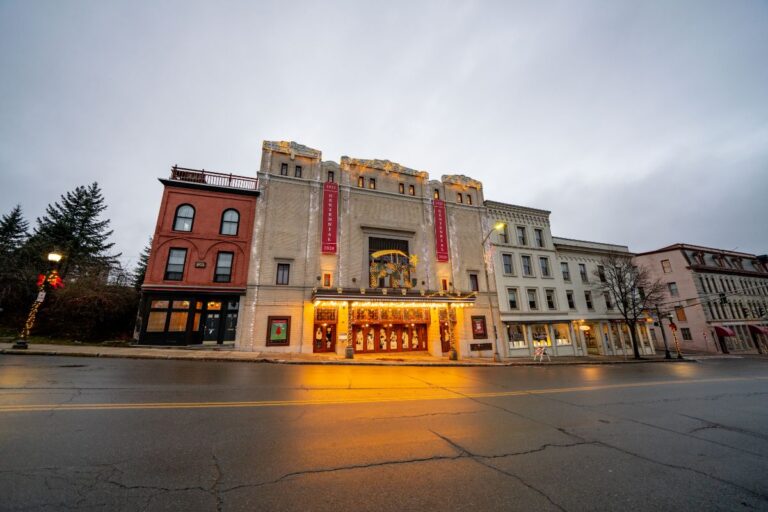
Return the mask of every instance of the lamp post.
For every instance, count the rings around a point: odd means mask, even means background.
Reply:
[[[11,348],[18,349],[27,349],[28,345],[27,340],[31,330],[34,325],[37,313],[45,298],[46,294],[46,290],[50,287],[57,288],[61,286],[61,279],[58,274],[57,267],[63,256],[60,252],[54,250],[48,254],[47,259],[51,263],[51,267],[46,275],[41,275],[38,281],[38,292],[19,337]]]
[[[486,255],[485,244],[492,233],[499,231],[505,228],[506,224],[503,222],[497,222],[484,238],[481,244],[483,253],[485,277],[489,301],[489,306],[491,313],[491,322],[493,327],[494,337],[494,354],[493,358],[495,362],[500,362],[501,359],[498,348],[498,336],[497,327],[495,322],[491,295],[491,291],[489,278],[488,265],[493,262],[486,261]]]

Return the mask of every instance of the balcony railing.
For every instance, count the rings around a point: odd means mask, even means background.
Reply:
[[[175,180],[216,186],[248,190],[257,190],[258,186],[258,179],[230,174],[219,173],[173,166],[171,174],[171,180]]]

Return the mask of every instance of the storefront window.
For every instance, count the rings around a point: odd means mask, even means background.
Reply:
[[[207,309],[208,311],[215,310],[221,310],[221,306],[222,306],[221,302],[211,301],[207,303]]]
[[[153,309],[167,309],[169,305],[169,301],[165,300],[152,300],[151,303],[150,307]]]
[[[531,326],[532,336],[532,343],[534,347],[539,347],[552,346],[552,343],[548,333],[547,324],[535,324]]]
[[[168,332],[181,332],[186,330],[186,326],[187,322],[188,314],[187,312],[172,312],[170,316],[170,320],[168,328]]]
[[[525,328],[523,324],[507,323],[506,325],[508,337],[509,349],[515,349],[526,348],[527,344],[525,338]]]
[[[163,332],[165,329],[165,324],[167,313],[164,311],[154,311],[149,313],[147,324],[147,332]],[[157,302],[162,302],[160,301],[154,301]]]
[[[185,300],[181,301],[175,300],[172,304],[172,308],[175,309],[189,309],[190,303],[190,301]],[[154,306],[154,302],[161,302],[159,301],[153,301],[153,308],[157,306]],[[166,303],[166,308],[167,306],[167,301],[162,301]]]
[[[557,346],[564,346],[571,345],[572,341],[570,335],[569,324],[554,324],[553,327],[555,334],[555,342]]]

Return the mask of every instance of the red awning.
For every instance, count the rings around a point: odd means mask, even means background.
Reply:
[[[727,327],[721,326],[715,326],[714,328],[717,335],[724,336],[736,336],[736,333],[731,329]]]
[[[764,326],[754,325],[749,325],[749,329],[754,332],[758,334],[764,334],[764,335],[768,336],[768,327]]]

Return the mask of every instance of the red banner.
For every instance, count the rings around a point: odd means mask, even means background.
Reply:
[[[446,218],[446,211],[445,204],[442,200],[434,199],[433,202],[435,233],[436,258],[438,262],[447,262],[449,259],[449,251]]]
[[[322,253],[327,254],[335,254],[337,251],[337,222],[338,200],[338,184],[334,182],[325,182],[323,192],[323,207],[322,242]]]

